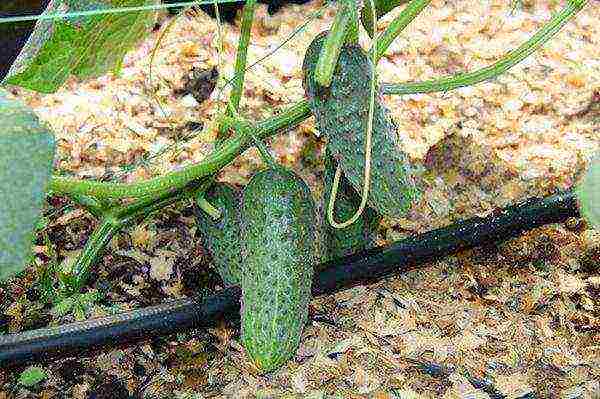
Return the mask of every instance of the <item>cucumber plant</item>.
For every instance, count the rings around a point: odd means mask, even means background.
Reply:
[[[382,83],[377,80],[376,65],[394,39],[428,6],[431,0],[368,0],[364,7],[355,0],[341,0],[329,34],[318,35],[308,49],[304,63],[306,99],[291,105],[270,118],[253,122],[239,112],[256,0],[248,0],[244,6],[232,88],[227,110],[218,115],[219,140],[212,153],[200,162],[162,176],[131,183],[95,181],[51,174],[54,149],[52,133],[37,121],[32,111],[12,100],[0,98],[0,166],[0,264],[0,279],[5,279],[26,268],[34,226],[46,193],[67,196],[100,220],[69,274],[60,278],[75,295],[84,287],[91,269],[115,233],[174,203],[195,199],[199,209],[198,226],[226,284],[241,284],[243,293],[242,340],[251,358],[262,371],[273,371],[293,356],[306,320],[313,268],[318,256],[335,257],[368,247],[380,218],[402,216],[418,197],[418,170],[395,146],[396,128],[380,96],[440,92],[475,84],[496,77],[530,55],[559,32],[562,27],[588,4],[588,0],[570,0],[530,39],[492,65],[473,71],[424,82]],[[53,1],[26,47],[3,82],[43,92],[56,92],[71,74],[81,78],[119,70],[124,53],[152,28],[155,10],[161,8],[157,0],[98,0],[93,2]],[[327,141],[327,181],[321,209],[327,208],[328,217],[320,224],[309,188],[298,176],[267,159],[268,169],[257,173],[249,182],[240,201],[235,193],[215,184],[215,175],[250,146],[257,146],[269,158],[260,141],[300,124],[312,114]],[[581,189],[582,206],[593,221],[597,220],[594,204],[597,167],[593,169]],[[377,18],[408,2],[382,33],[377,32]],[[373,39],[367,51],[358,46],[358,33],[363,27]],[[317,245],[318,230],[326,230],[324,245]],[[215,5],[229,0],[207,0],[195,2]],[[240,246],[232,245],[231,238],[241,236]],[[350,218],[343,223],[334,222],[335,217]],[[17,182],[27,184],[17,190]],[[316,253],[319,247],[328,254]]]

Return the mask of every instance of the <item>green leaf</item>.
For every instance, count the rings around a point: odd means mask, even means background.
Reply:
[[[112,69],[115,74],[119,72],[123,58],[129,50],[151,30],[154,24],[154,12],[150,11],[136,12],[105,14],[92,17],[85,23],[83,34],[79,40],[83,44],[79,49],[79,61],[73,71],[79,78],[102,75]],[[112,7],[126,7],[157,4],[159,0],[113,0]]]
[[[22,372],[19,378],[19,384],[23,385],[27,387],[32,387],[36,385],[47,378],[47,376],[43,368],[35,366],[31,366]]]
[[[0,92],[0,281],[17,272],[23,270],[31,254],[31,247],[35,227],[40,215],[51,173],[55,150],[55,145],[53,133],[42,125],[32,110],[19,102],[6,99]]]
[[[56,21],[56,32],[46,41],[41,46],[36,56],[32,59],[30,64],[23,71],[12,76],[5,81],[11,84],[18,85],[25,88],[44,93],[52,93],[58,90],[67,79],[71,72],[71,66],[74,62],[74,57],[76,53],[72,44],[77,40],[78,34],[74,27],[61,21]]]
[[[580,205],[580,211],[583,217],[595,228],[600,228],[600,152],[593,161],[588,169],[586,174],[582,181],[576,190]]]
[[[13,84],[43,93],[52,93],[58,90],[71,75],[83,78],[98,76],[110,71],[119,73],[124,55],[152,28],[154,21],[154,11],[133,11],[69,17],[59,19],[39,20],[32,34],[2,83]],[[76,12],[158,4],[159,0],[58,0],[50,2],[44,14]]]

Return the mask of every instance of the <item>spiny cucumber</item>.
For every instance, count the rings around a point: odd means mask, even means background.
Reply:
[[[292,357],[297,349],[302,331],[307,319],[314,265],[316,261],[315,240],[315,205],[309,188],[301,178],[287,169],[276,167],[259,172],[253,176],[243,192],[241,212],[244,268],[242,278],[241,340],[249,355],[260,370],[267,372],[275,370]]]
[[[314,78],[315,66],[327,32],[323,32],[313,40],[306,52],[303,66],[304,76],[304,86],[318,128],[328,139],[327,147],[336,161],[340,163],[345,176],[357,192],[362,192],[364,177],[365,155],[365,140],[369,110],[370,86],[374,68],[366,52],[357,45],[345,45],[340,52],[339,58],[329,89],[318,86]],[[372,136],[371,183],[368,204],[382,215],[397,218],[404,216],[414,201],[418,200],[420,195],[416,181],[419,169],[411,165],[409,157],[396,146],[397,137],[396,133],[397,129],[382,100],[380,88],[377,86],[375,103]]]

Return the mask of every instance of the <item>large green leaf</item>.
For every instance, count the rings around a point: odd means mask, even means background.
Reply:
[[[154,11],[133,11],[71,17],[59,19],[39,20],[34,31],[20,53],[3,82],[20,86],[43,93],[54,93],[72,75],[82,78],[98,76],[110,71],[118,73],[124,56],[154,25]],[[67,13],[158,4],[160,0],[51,0],[44,14]]]
[[[35,225],[39,217],[50,178],[55,151],[55,143],[53,133],[42,125],[32,110],[19,102],[7,99],[0,91],[0,281],[24,269],[31,254],[32,239]]]
[[[584,178],[576,189],[580,204],[580,210],[583,217],[595,228],[600,228],[600,153],[592,160]]]

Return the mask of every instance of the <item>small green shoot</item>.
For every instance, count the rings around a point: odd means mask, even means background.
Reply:
[[[19,377],[18,384],[28,387],[33,387],[46,379],[47,375],[43,368],[36,366],[31,366],[22,372]]]

